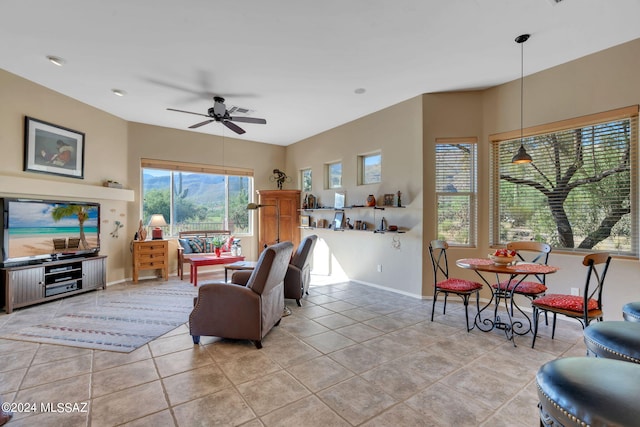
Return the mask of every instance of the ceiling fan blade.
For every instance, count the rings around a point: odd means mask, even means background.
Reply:
[[[186,113],[191,114],[198,115],[206,117],[210,117],[209,115],[188,111],[176,109],[171,108],[167,108],[167,110],[177,112]]]
[[[190,129],[194,129],[210,123],[216,120],[214,119],[211,119],[195,124],[191,126],[189,126]]]
[[[226,127],[235,132],[238,134],[244,134],[245,132],[244,130],[235,124],[230,121],[226,120],[223,120],[222,122]]]
[[[245,117],[240,116],[237,116],[233,117],[229,117],[228,120],[229,120],[237,122],[252,123],[257,124],[266,124],[266,120],[261,118]]]

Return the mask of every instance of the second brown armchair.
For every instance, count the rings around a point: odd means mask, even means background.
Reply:
[[[312,255],[317,239],[317,235],[310,235],[303,240],[296,251],[293,255],[286,274],[284,282],[284,298],[296,300],[298,306],[302,306],[300,300],[305,292],[308,292],[310,277],[311,263]]]

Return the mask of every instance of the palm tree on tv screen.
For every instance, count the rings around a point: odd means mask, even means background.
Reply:
[[[68,204],[70,205],[59,205],[52,209],[52,217],[55,222],[57,222],[66,217],[77,217],[79,223],[80,241],[80,247],[84,249],[89,249],[84,230],[84,223],[89,217],[89,212],[94,208],[80,205]]]

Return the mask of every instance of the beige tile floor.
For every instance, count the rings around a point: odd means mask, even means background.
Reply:
[[[440,305],[434,322],[430,322],[431,303],[351,282],[332,284],[315,279],[302,308],[287,300],[292,313],[263,340],[264,348],[258,351],[250,342],[203,337],[201,345],[194,346],[185,325],[128,354],[0,339],[0,395],[8,402],[33,403],[52,402],[87,403],[88,412],[56,413],[16,413],[7,426],[209,426],[213,425],[282,426],[528,426],[538,425],[535,375],[540,365],[557,357],[585,355],[579,322],[560,322],[553,342],[550,338],[550,327],[542,326],[535,350],[530,348],[531,336],[518,337],[515,349],[502,332],[465,331],[463,306],[452,298],[443,317]],[[57,304],[71,304],[74,297],[0,316],[0,327],[16,322],[20,313],[55,308]]]

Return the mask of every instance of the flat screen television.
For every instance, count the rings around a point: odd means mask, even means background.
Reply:
[[[0,240],[2,253],[2,266],[10,265],[15,263],[38,262],[67,257],[97,254],[100,249],[100,204],[89,202],[45,200],[33,200],[13,198],[2,198],[0,202],[0,207],[3,217],[3,228]]]

